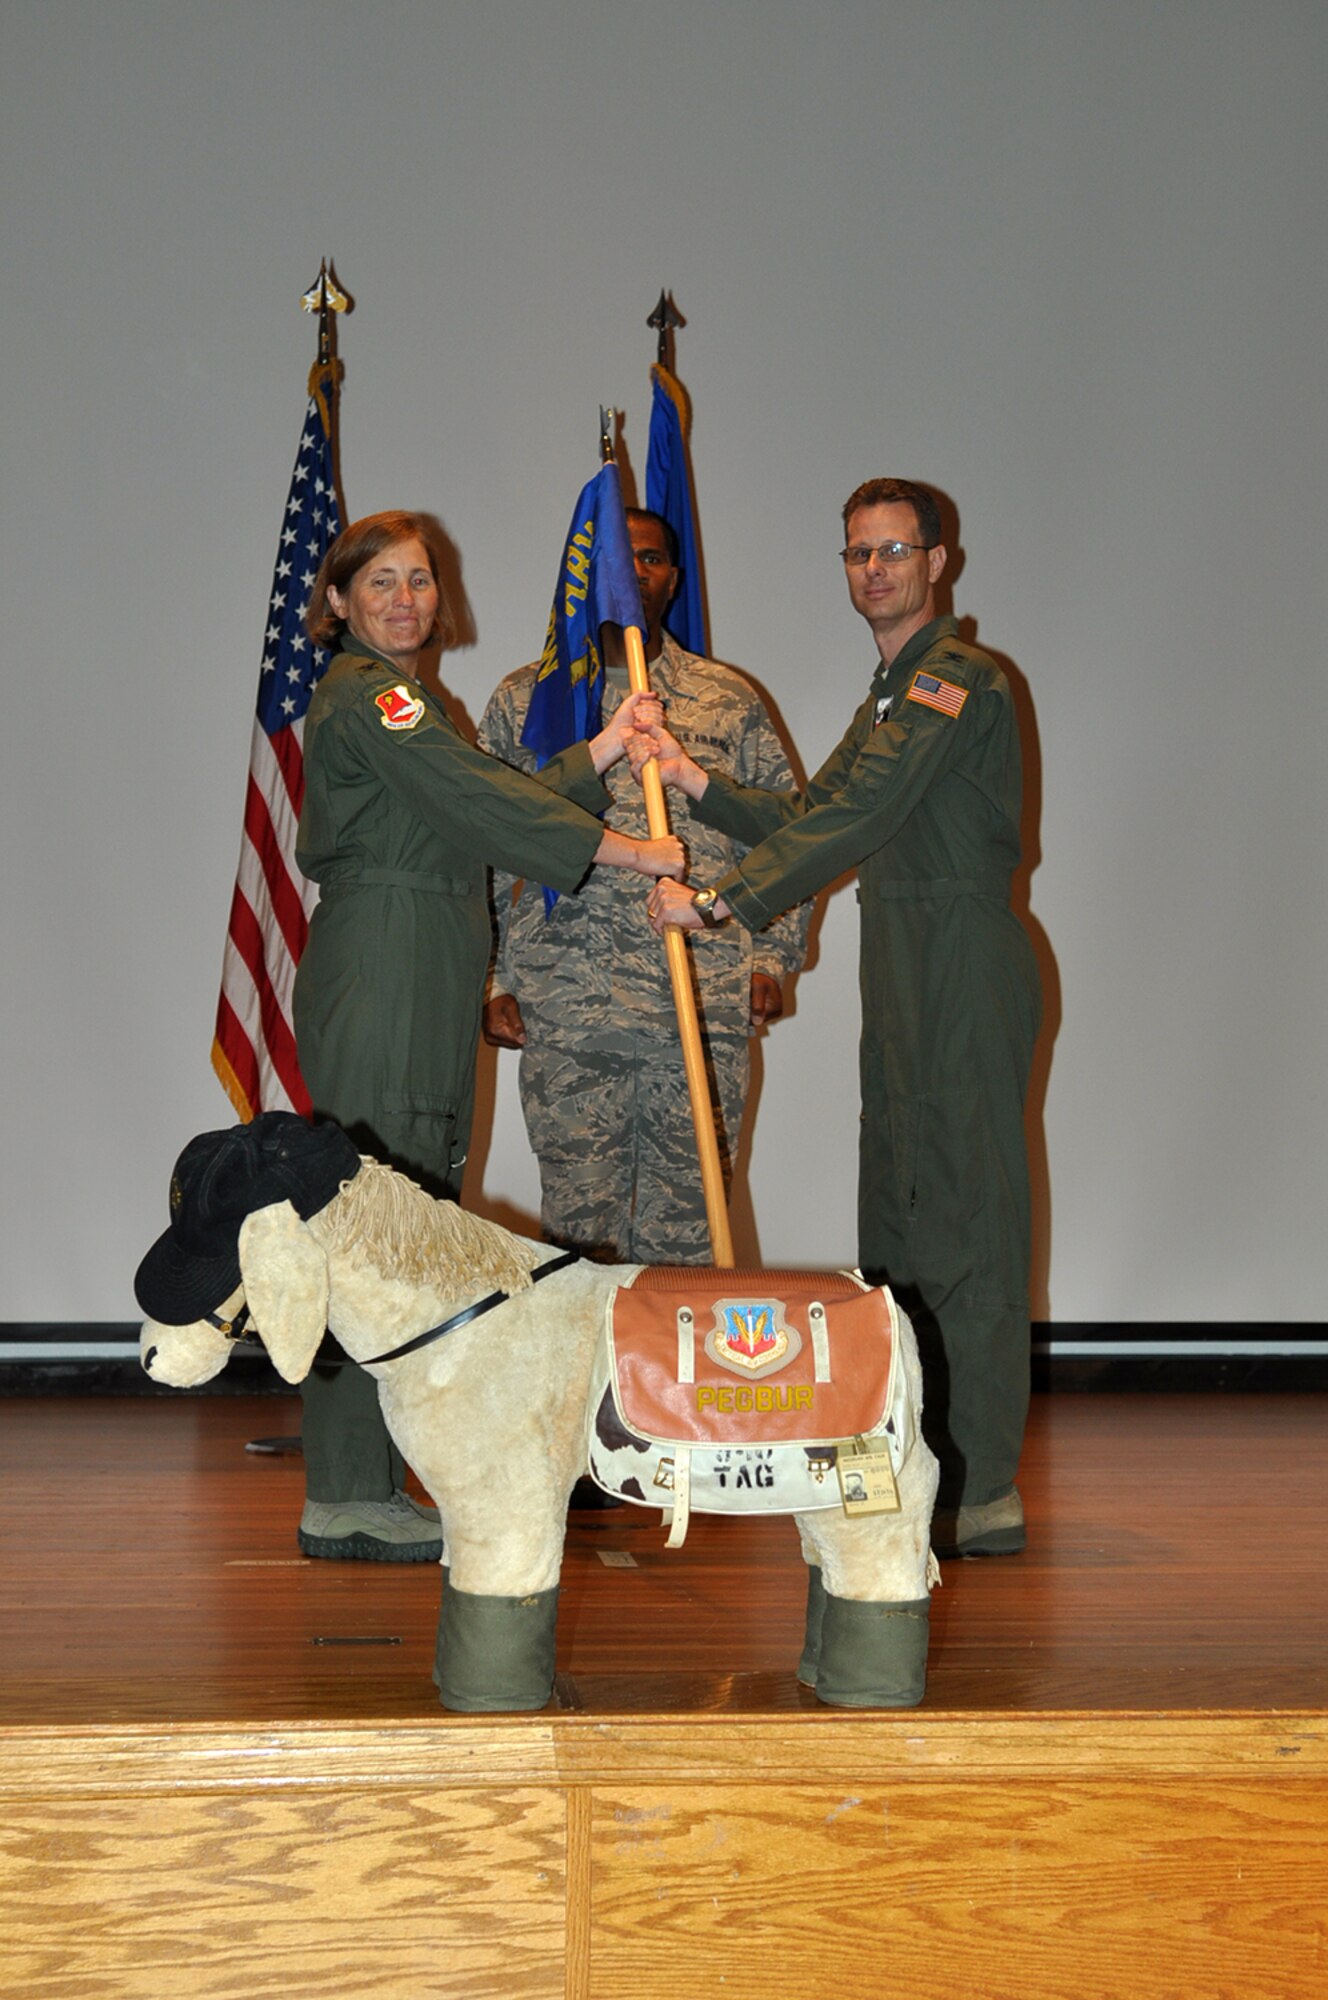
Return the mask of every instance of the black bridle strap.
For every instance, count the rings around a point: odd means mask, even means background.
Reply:
[[[250,1315],[247,1303],[242,1303],[239,1309],[232,1319],[227,1320],[215,1313],[204,1314],[204,1323],[219,1331],[229,1339],[239,1341],[255,1336],[246,1336],[246,1329],[249,1325]]]
[[[501,1290],[497,1290],[457,1313],[444,1322],[416,1336],[394,1349],[358,1363],[365,1367],[393,1361],[436,1341],[506,1302],[513,1295]],[[579,1260],[579,1253],[570,1250],[531,1271],[532,1285]]]

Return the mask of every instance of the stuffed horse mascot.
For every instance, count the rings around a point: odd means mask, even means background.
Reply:
[[[540,1709],[552,1694],[558,1586],[569,1493],[589,1460],[626,1449],[600,1401],[613,1300],[662,1273],[560,1255],[431,1197],[400,1173],[360,1154],[338,1126],[267,1112],[249,1124],[195,1138],[178,1160],[171,1187],[171,1225],[140,1265],[135,1288],[144,1312],[140,1359],[153,1381],[189,1388],[215,1377],[250,1322],[282,1378],[295,1385],[307,1374],[326,1332],[378,1381],[382,1411],[392,1437],[439,1507],[444,1537],[444,1587],[434,1676],[445,1708],[468,1712]],[[806,1641],[798,1676],[835,1707],[914,1706],[924,1694],[929,1590],[938,1577],[928,1543],[938,1468],[920,1433],[921,1377],[911,1326],[885,1294],[895,1338],[890,1411],[890,1511],[853,1512],[858,1460],[839,1497],[794,1511],[809,1572]],[[743,1387],[710,1391],[711,1402],[775,1408],[795,1392]],[[732,1314],[742,1343],[757,1351],[774,1319]],[[641,1482],[628,1478],[619,1491],[677,1514],[677,1493],[650,1499]],[[801,1471],[834,1465],[834,1445],[821,1455],[794,1449]],[[667,1305],[670,1351],[693,1308]],[[705,1271],[701,1277],[733,1292],[736,1273]],[[659,1462],[686,1464],[690,1447]],[[813,1288],[834,1283],[830,1274],[813,1274]],[[694,1285],[696,1271],[671,1275]]]

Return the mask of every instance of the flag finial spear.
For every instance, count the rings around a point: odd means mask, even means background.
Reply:
[[[615,459],[613,432],[617,411],[614,406],[600,406],[600,455],[602,464],[612,463]]]
[[[319,364],[325,364],[333,359],[335,348],[334,322],[333,315],[353,309],[353,301],[340,287],[336,278],[334,266],[326,259],[322,259],[318,279],[301,298],[302,310],[319,315]]]
[[[646,324],[658,331],[657,359],[658,365],[669,367],[670,336],[673,330],[681,327],[687,323],[674,304],[671,294],[661,289],[659,299]]]

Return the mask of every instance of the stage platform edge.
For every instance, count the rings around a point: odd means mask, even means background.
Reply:
[[[5,1948],[0,1992],[29,2000],[163,2000],[166,1995],[408,1996],[408,2000],[639,2000],[643,1993],[756,1996],[909,1994],[912,2000],[1061,2000],[1061,1996],[1312,1996],[1325,1990],[1328,1716],[1319,1713],[741,1713],[742,1686],[727,1686],[718,1713],[440,1718],[434,1723],[0,1729]]]

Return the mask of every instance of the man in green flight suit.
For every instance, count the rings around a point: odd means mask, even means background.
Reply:
[[[862,1014],[858,1253],[864,1275],[888,1282],[914,1318],[925,1371],[924,1427],[942,1468],[932,1543],[939,1555],[1012,1553],[1025,1545],[1024,1519],[1015,1480],[1027,1414],[1029,1381],[1029,1201],[1023,1110],[1040,1009],[1038,976],[1029,939],[1009,906],[1010,881],[1020,858],[1021,757],[1009,685],[993,659],[960,639],[954,618],[936,616],[935,589],[947,561],[935,496],[911,482],[875,479],[858,488],[844,506],[846,576],[851,603],[871,628],[880,660],[870,690],[837,748],[801,794],[754,791],[698,767],[662,729],[653,732],[664,780],[689,794],[693,814],[752,847],[718,882],[694,888],[661,881],[649,894],[652,921],[695,927],[735,918],[753,931],[851,866],[859,867]]]

